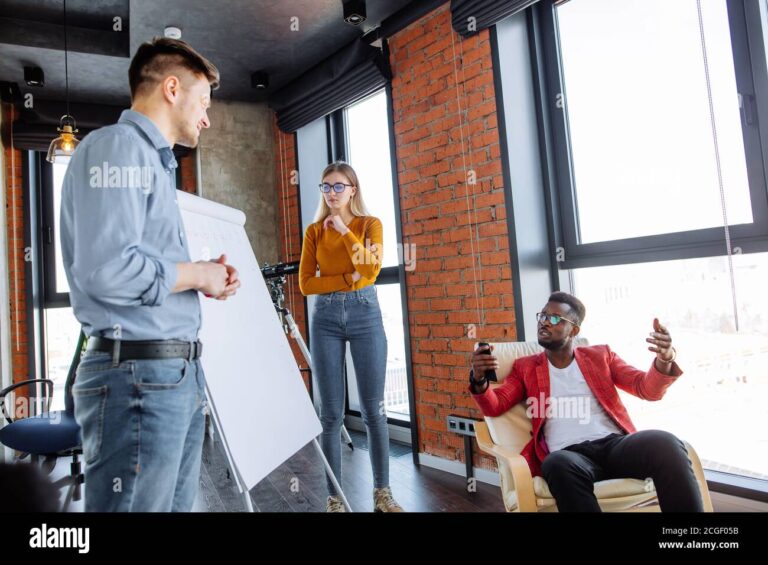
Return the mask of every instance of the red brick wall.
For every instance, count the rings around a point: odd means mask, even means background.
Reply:
[[[275,154],[277,206],[279,239],[278,257],[280,262],[288,263],[300,260],[302,239],[301,220],[299,210],[298,164],[296,162],[296,134],[286,134],[278,129],[276,119],[273,122],[273,130]],[[285,297],[285,304],[291,311],[304,340],[308,340],[305,329],[306,317],[304,307],[304,298],[300,291],[297,275],[287,276],[287,283],[284,287]],[[289,341],[295,357],[301,368],[309,368],[295,340],[291,337]],[[309,387],[309,372],[302,371],[305,382]]]
[[[22,155],[20,150],[11,148],[11,123],[16,117],[11,104],[2,104],[3,117],[2,121],[4,153],[4,176],[5,186],[1,187],[5,191],[6,207],[6,235],[8,248],[2,252],[7,253],[9,273],[9,301],[10,323],[11,361],[13,381],[17,382],[28,378],[28,364],[27,329],[25,291],[24,199],[22,173]],[[25,387],[20,394],[27,392]]]
[[[181,184],[178,188],[191,194],[197,194],[196,163],[196,155],[197,149],[194,149],[187,155],[179,159],[179,163],[181,180]]]
[[[446,430],[446,416],[453,414],[481,417],[467,391],[469,355],[476,340],[515,340],[515,317],[500,150],[489,31],[464,40],[452,28],[448,2],[389,39],[398,178],[404,244],[416,244],[416,270],[406,272],[406,282],[420,452],[463,461],[463,438]],[[485,467],[495,466],[491,459],[477,455],[479,465]],[[474,171],[475,184],[471,184],[469,171]]]
[[[406,286],[420,452],[452,460],[464,460],[462,437],[447,431],[446,418],[450,413],[481,418],[467,390],[470,353],[476,340],[515,340],[515,316],[490,43],[488,30],[464,40],[451,27],[448,2],[389,39],[397,165],[404,244],[416,244],[416,263],[414,271],[406,271]],[[275,128],[278,180],[294,167],[294,137],[281,133]],[[298,259],[298,208],[294,208],[297,188],[290,185],[286,209],[290,217],[291,247]],[[495,468],[495,460],[475,452],[476,466]],[[282,200],[280,216],[281,254],[286,246]],[[468,171],[474,171],[475,184],[469,184]],[[282,139],[282,165],[278,146]],[[281,180],[276,190],[282,194]]]

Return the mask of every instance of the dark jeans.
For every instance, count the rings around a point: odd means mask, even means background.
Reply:
[[[555,498],[559,512],[601,512],[593,488],[595,482],[617,478],[653,479],[661,509],[665,512],[703,512],[703,504],[697,482],[684,443],[669,432],[657,430],[646,430],[626,435],[611,434],[601,439],[579,443],[551,453],[544,459],[541,472]]]

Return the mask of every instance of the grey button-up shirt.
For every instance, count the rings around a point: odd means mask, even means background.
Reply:
[[[87,335],[127,340],[164,339],[196,340],[201,323],[201,313],[197,290],[171,293],[177,279],[177,263],[191,261],[176,196],[175,179],[176,161],[168,142],[150,119],[141,113],[126,109],[122,114],[118,123],[92,132],[79,145],[72,157],[63,181],[59,227],[62,258],[70,288],[70,298],[74,313]]]

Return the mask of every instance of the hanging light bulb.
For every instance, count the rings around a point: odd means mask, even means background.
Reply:
[[[76,127],[76,123],[73,117],[67,114],[61,117],[60,125],[56,130],[61,134],[53,140],[50,145],[48,150],[47,159],[51,163],[67,161],[72,155],[79,142],[75,135],[78,131]]]
[[[63,1],[64,16],[64,43],[65,65],[66,103],[67,109],[67,113],[61,118],[59,127],[57,129],[60,135],[53,140],[49,147],[47,155],[47,160],[52,163],[61,162],[67,162],[72,155],[79,142],[75,135],[78,131],[76,127],[75,119],[70,115],[69,108],[68,75],[67,27],[66,6],[66,0]]]

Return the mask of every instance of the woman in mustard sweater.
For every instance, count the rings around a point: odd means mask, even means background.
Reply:
[[[323,172],[320,187],[322,193],[315,220],[305,231],[299,272],[300,290],[305,295],[317,295],[310,330],[312,368],[319,389],[321,402],[320,417],[323,429],[321,440],[322,448],[337,479],[341,482],[341,447],[340,434],[344,412],[344,366],[346,345],[349,341],[357,380],[362,416],[366,428],[374,481],[374,511],[399,512],[404,511],[393,498],[389,484],[389,441],[384,396],[387,350],[387,342],[374,283],[380,271],[383,254],[383,233],[381,221],[369,214],[364,204],[356,172],[347,163],[332,163]],[[343,512],[345,508],[332,483],[328,480],[327,512]]]

